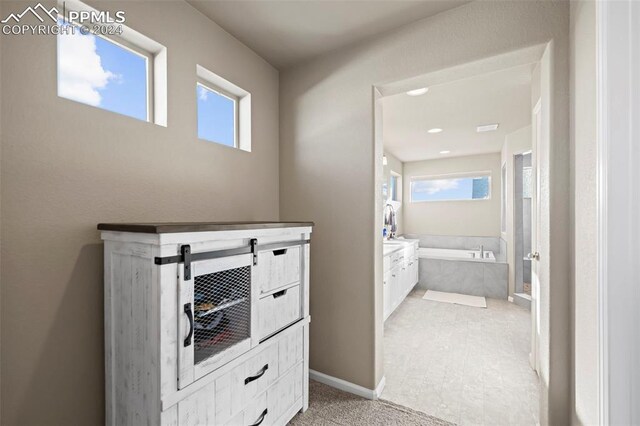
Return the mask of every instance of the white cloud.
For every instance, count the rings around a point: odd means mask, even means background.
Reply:
[[[459,187],[460,179],[441,179],[443,180],[438,180],[418,181],[414,182],[414,192],[424,193],[432,195],[445,190],[455,189]]]
[[[104,89],[111,80],[118,77],[104,68],[101,63],[101,59],[96,50],[95,36],[89,35],[82,35],[78,32],[74,34],[58,35],[58,95],[67,98],[99,107],[101,100],[100,89]]]
[[[208,90],[202,86],[198,86],[198,95],[200,99],[201,100],[206,101],[208,97]]]

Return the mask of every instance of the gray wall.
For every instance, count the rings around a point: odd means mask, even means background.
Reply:
[[[507,189],[506,208],[506,232],[501,233],[507,248],[507,259],[509,266],[509,295],[512,296],[515,291],[515,266],[516,262],[515,249],[515,214],[514,191],[515,168],[514,161],[515,155],[531,150],[531,142],[532,130],[531,126],[526,126],[506,136],[502,151],[502,164],[506,165],[507,176],[506,191]],[[540,64],[535,67],[532,77],[532,94],[536,93],[539,98],[540,89],[539,84]]]
[[[544,389],[550,390],[551,397],[541,402],[542,421],[554,424],[568,424],[569,354],[566,343],[569,339],[569,234],[569,212],[565,202],[569,199],[568,60],[569,3],[565,2],[474,2],[407,26],[400,30],[312,60],[281,73],[280,111],[281,123],[281,194],[280,203],[282,220],[302,217],[316,222],[311,264],[311,368],[371,389],[377,385],[383,374],[382,321],[382,245],[378,230],[382,212],[377,206],[376,194],[382,174],[382,141],[374,143],[373,86],[379,83],[396,81],[553,40],[553,54],[545,63],[545,99],[554,118],[548,122],[551,134],[551,150],[545,153],[547,170],[542,178],[546,185],[553,175],[553,186],[547,186],[549,199],[544,206],[550,213],[543,221],[545,236],[545,273],[553,283],[553,305],[544,304],[547,339],[542,346],[545,369]]]
[[[531,212],[532,202],[531,198],[523,198],[523,168],[531,166],[531,154],[519,154],[514,157],[514,186],[513,190],[514,206],[514,247],[515,259],[514,264],[515,286],[515,293],[524,293],[523,285],[525,282],[531,284],[531,261],[524,259],[531,250]]]
[[[522,201],[522,227],[523,257],[526,257],[528,253],[531,253],[532,245],[532,197],[524,198],[523,196]],[[524,261],[523,266],[523,276],[524,282],[531,283],[531,261]],[[527,154],[523,156],[523,167],[531,167],[531,154]]]
[[[2,236],[2,370],[2,425],[104,425],[103,250],[96,227],[97,222],[149,221],[277,220],[279,215],[278,158],[278,71],[183,1],[164,2],[108,2],[108,10],[125,9],[128,25],[168,47],[168,127],[161,127],[57,97],[56,80],[56,37],[43,36],[2,36],[1,194]],[[253,151],[249,153],[198,140],[196,135],[195,64],[200,64],[252,92]],[[13,4],[2,1],[1,16],[24,9],[27,3]],[[89,2],[99,8],[107,8],[106,3]]]

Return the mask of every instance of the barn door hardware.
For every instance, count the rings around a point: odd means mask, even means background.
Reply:
[[[218,250],[205,252],[191,253],[191,245],[180,245],[180,255],[161,257],[155,257],[154,262],[157,265],[163,265],[175,263],[184,263],[184,279],[187,281],[191,279],[191,263],[197,261],[227,257],[245,254],[252,254],[252,259],[253,265],[257,265],[259,251],[273,250],[277,250],[279,255],[286,253],[286,248],[309,244],[309,239],[294,241],[290,241],[258,245],[258,239],[252,238],[247,246],[230,249]]]

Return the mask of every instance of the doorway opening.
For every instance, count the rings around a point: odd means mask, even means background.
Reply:
[[[543,122],[539,100],[547,82],[542,77],[545,45],[527,52],[493,58],[377,87],[375,93],[376,140],[381,143],[378,205],[383,249],[380,262],[383,278],[379,296],[384,346],[384,388],[381,397],[457,424],[493,424],[497,422],[525,425],[539,423],[539,380],[536,365],[540,325],[539,291],[536,280],[539,175],[538,167],[549,167],[546,158],[538,165],[537,145]]]

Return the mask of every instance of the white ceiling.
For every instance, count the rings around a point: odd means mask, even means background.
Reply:
[[[299,0],[226,1],[186,0],[193,6],[252,49],[277,68],[282,69],[296,63],[401,26],[465,4],[469,0],[345,0],[341,1],[323,0]]]
[[[383,98],[383,134],[384,148],[404,162],[440,158],[500,152],[506,135],[529,124],[531,119],[531,78],[533,63],[504,70],[430,87],[425,95],[412,97],[403,93]],[[500,123],[497,131],[482,133],[475,132],[477,125]],[[442,128],[443,132],[436,134],[430,134],[426,131],[433,128]],[[448,149],[449,154],[439,154]]]

